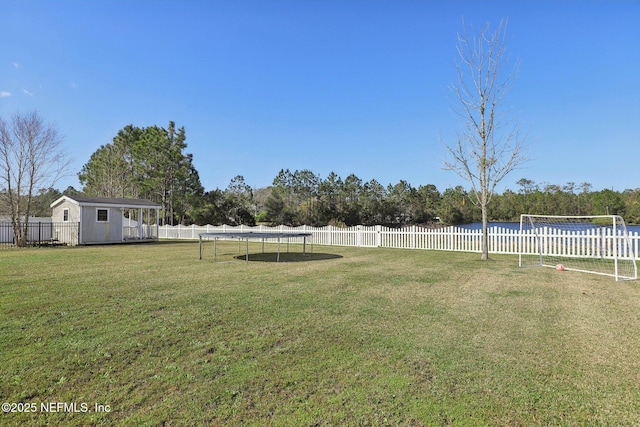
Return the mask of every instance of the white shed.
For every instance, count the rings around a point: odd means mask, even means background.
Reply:
[[[62,196],[51,204],[52,211],[52,222],[57,223],[74,223],[78,224],[77,244],[98,244],[149,241],[156,241],[158,237],[158,221],[160,204],[148,200],[138,199],[93,197],[87,196]],[[62,242],[75,244],[77,242]]]

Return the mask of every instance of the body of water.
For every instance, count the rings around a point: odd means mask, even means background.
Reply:
[[[502,228],[512,230],[520,230],[520,222],[489,222],[489,228],[494,227],[498,228]],[[458,225],[457,227],[465,229],[476,230],[482,229],[482,222],[475,223]],[[626,224],[627,231],[630,232],[640,233],[640,225],[630,225]]]

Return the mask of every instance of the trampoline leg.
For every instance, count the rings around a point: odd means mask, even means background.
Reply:
[[[247,237],[246,242],[246,254],[245,259],[248,264],[249,259],[248,256],[248,240],[249,240]]]
[[[278,245],[277,258],[277,262],[279,262],[280,258],[280,239],[278,236]]]
[[[214,262],[216,262],[217,248],[217,238],[215,238],[214,241]]]
[[[201,261],[202,257],[202,237],[199,237],[199,258]]]

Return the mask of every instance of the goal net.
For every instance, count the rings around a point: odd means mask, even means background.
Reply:
[[[520,224],[520,244],[519,263],[520,267],[533,266],[542,266],[556,268],[562,270],[578,271],[615,277],[616,281],[637,279],[637,269],[634,251],[623,218],[617,215],[595,216],[551,216],[522,214]]]

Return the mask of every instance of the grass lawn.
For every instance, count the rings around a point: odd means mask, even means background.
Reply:
[[[232,425],[279,426],[392,425],[640,425],[640,282],[615,282],[612,278],[539,268],[520,269],[515,256],[493,256],[491,261],[481,262],[479,254],[315,246],[315,256],[298,262],[275,263],[256,255],[251,263],[214,263],[208,246],[206,259],[198,260],[198,244],[191,242],[165,242],[150,244],[0,251],[0,401],[13,403],[14,412],[0,412],[0,425]],[[237,256],[237,243],[218,242],[218,261]],[[251,244],[253,252],[260,252],[260,244]]]

